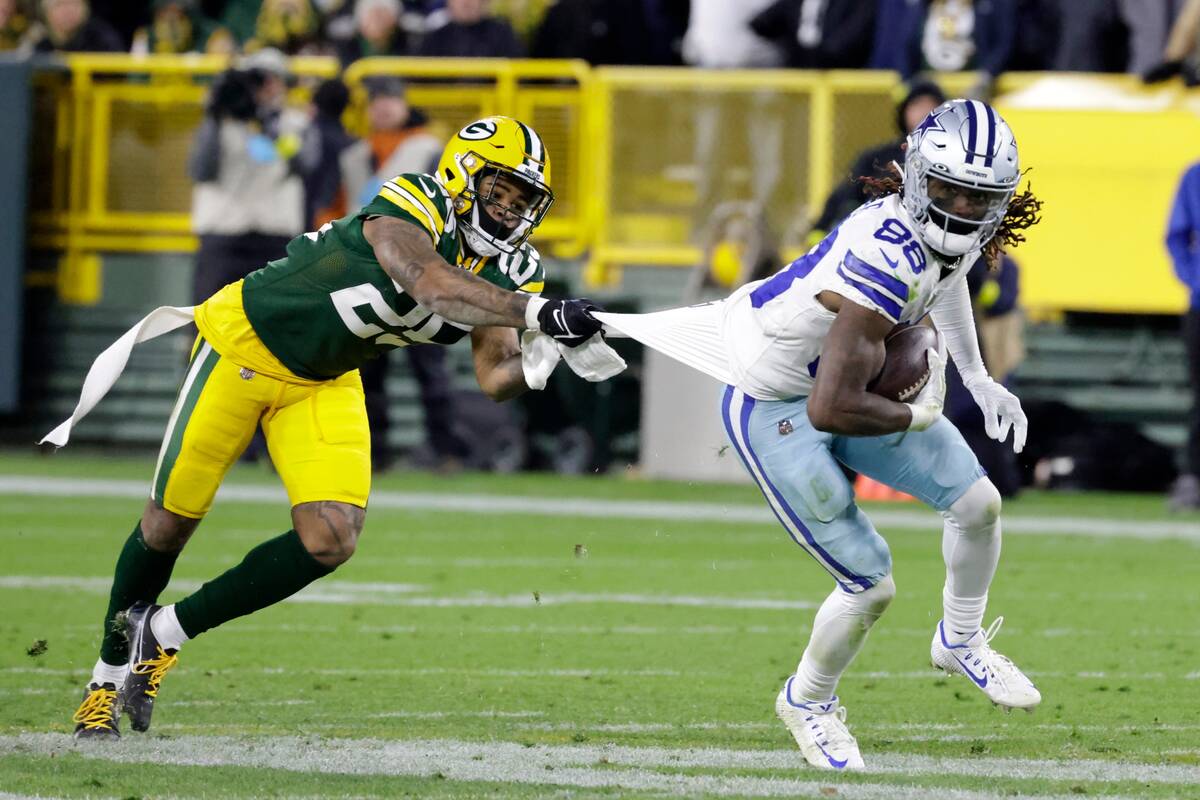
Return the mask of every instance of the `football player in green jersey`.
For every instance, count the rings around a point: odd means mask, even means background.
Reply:
[[[450,344],[470,335],[478,384],[492,399],[505,400],[526,390],[516,329],[536,329],[569,346],[580,345],[602,329],[587,301],[540,299],[544,278],[538,252],[526,241],[552,204],[548,155],[532,128],[509,117],[490,117],[471,124],[452,137],[434,175],[401,175],[389,181],[366,208],[289,242],[285,257],[220,290],[194,311],[200,334],[160,451],[151,497],[117,561],[99,659],[75,717],[78,737],[117,738],[120,712],[127,713],[135,730],[146,730],[164,675],[176,664],[182,643],[220,624],[285,599],[350,559],[363,524],[370,480],[369,433],[358,366],[386,350],[409,345]],[[292,506],[293,529],[252,549],[241,562],[173,605],[155,605],[180,552],[210,507],[219,484],[260,424]]]

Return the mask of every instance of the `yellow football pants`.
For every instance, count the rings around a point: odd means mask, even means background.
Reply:
[[[327,382],[305,385],[285,382],[244,369],[218,354],[205,340],[199,339],[167,427],[154,476],[153,499],[165,509],[183,516],[200,519],[210,510],[215,493],[228,470],[244,451],[261,421],[272,460],[293,505],[316,501],[341,501],[365,508],[370,486],[370,437],[363,390],[357,370]]]

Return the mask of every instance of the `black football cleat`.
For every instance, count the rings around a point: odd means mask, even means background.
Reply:
[[[153,634],[150,621],[161,606],[138,602],[124,613],[125,632],[129,642],[130,668],[122,694],[124,712],[129,716],[132,729],[141,732],[148,730],[154,705],[163,677],[178,661],[175,649],[164,650]]]
[[[119,725],[119,693],[114,684],[110,683],[101,684],[89,683],[85,690],[83,699],[73,718],[76,725],[73,736],[77,739],[115,740],[120,738]]]

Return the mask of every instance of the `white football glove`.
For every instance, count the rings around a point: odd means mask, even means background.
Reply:
[[[925,385],[911,403],[907,404],[913,417],[907,430],[916,431],[923,431],[932,425],[942,414],[946,387],[945,374],[945,358],[938,348],[929,348],[927,354],[930,375]],[[939,334],[939,345],[941,345],[941,338]]]
[[[1003,442],[1007,437],[1011,427],[1013,433],[1013,451],[1020,454],[1026,441],[1028,423],[1018,398],[985,373],[980,372],[968,377],[964,377],[964,384],[983,413],[986,433],[992,439]]]

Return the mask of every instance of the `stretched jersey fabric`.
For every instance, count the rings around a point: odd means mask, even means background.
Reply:
[[[816,299],[821,291],[830,291],[878,313],[897,324],[918,323],[949,288],[964,280],[979,253],[967,254],[943,279],[936,257],[913,232],[915,227],[897,195],[890,195],[861,206],[807,254],[793,262],[772,277],[743,286],[725,301],[721,329],[734,385],[748,395],[761,400],[790,399],[809,395],[814,382],[824,341],[836,316]]]
[[[537,251],[528,243],[515,253],[488,260],[466,252],[458,236],[448,194],[433,175],[401,175],[387,182],[373,201],[359,211],[290,241],[285,256],[248,275],[241,285],[241,304],[226,302],[222,305],[229,313],[205,313],[204,306],[196,312],[201,332],[224,355],[238,362],[240,356],[262,362],[261,354],[237,344],[240,337],[227,334],[242,321],[223,319],[230,314],[244,318],[268,352],[293,375],[308,381],[329,380],[350,371],[387,350],[419,343],[452,344],[466,336],[471,327],[448,321],[422,307],[383,271],[363,233],[363,221],[376,216],[398,217],[427,232],[435,249],[449,264],[468,269],[489,282],[506,289],[538,293],[544,285],[543,271]]]

